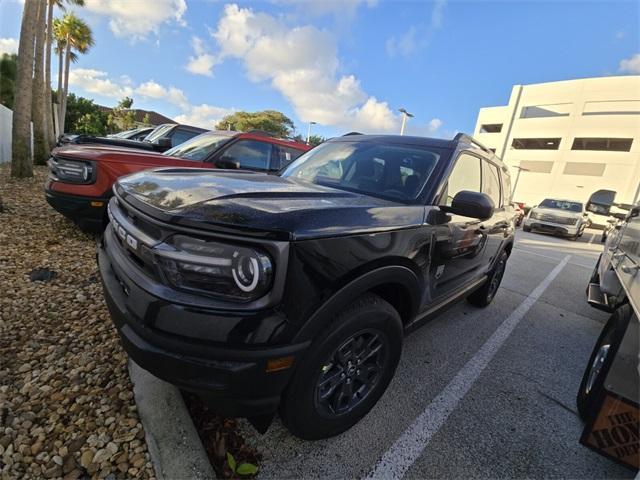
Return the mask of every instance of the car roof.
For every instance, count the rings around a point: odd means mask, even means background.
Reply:
[[[352,133],[344,136],[331,138],[328,142],[353,142],[358,141],[382,143],[388,143],[398,145],[408,145],[431,146],[441,148],[455,148],[456,143],[451,140],[415,136],[397,135],[373,135]]]
[[[546,197],[542,200],[550,200],[558,202],[567,202],[583,204],[584,202],[579,200],[567,199],[558,198],[550,197]]]
[[[292,140],[275,137],[265,133],[247,132],[242,132],[230,130],[214,130],[210,131],[206,131],[200,135],[213,136],[240,137],[242,138],[260,140],[269,143],[273,143],[305,151],[312,148],[308,145]]]

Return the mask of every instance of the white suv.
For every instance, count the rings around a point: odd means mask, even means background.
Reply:
[[[585,228],[588,222],[588,216],[585,210],[582,202],[568,200],[552,199],[546,198],[540,204],[532,208],[524,221],[523,230],[526,232],[534,230],[566,236],[575,239],[583,234]]]

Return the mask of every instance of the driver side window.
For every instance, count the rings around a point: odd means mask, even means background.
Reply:
[[[468,154],[461,154],[458,159],[449,177],[445,194],[440,203],[450,207],[453,199],[457,193],[464,190],[477,192],[481,192],[481,164],[479,158]]]

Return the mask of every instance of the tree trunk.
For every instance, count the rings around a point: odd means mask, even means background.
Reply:
[[[63,72],[64,68],[63,59],[63,50],[61,47],[58,53],[58,84],[57,93],[58,127],[58,134],[61,135],[64,133],[61,126],[62,103],[63,87]]]
[[[25,0],[22,19],[18,52],[15,98],[12,122],[12,151],[11,176],[20,178],[33,176],[33,169],[31,153],[31,138],[30,131],[32,92],[31,84],[34,64],[34,52],[36,19],[38,10],[38,0]]]
[[[60,127],[61,135],[65,130],[65,122],[67,102],[66,100],[68,93],[68,89],[69,73],[71,53],[70,48],[70,43],[71,42],[67,41],[65,52],[65,57],[64,78],[62,98],[59,101],[61,105],[61,110]]]
[[[50,149],[54,147],[56,139],[53,119],[51,81],[51,69],[52,65],[51,58],[53,38],[53,23],[54,1],[50,0],[47,3],[47,27],[46,40],[45,63],[45,82],[44,86],[45,104],[45,120],[47,128],[47,141]]]
[[[39,165],[45,165],[49,151],[47,139],[46,120],[45,116],[44,73],[44,59],[45,33],[46,0],[37,0],[37,8],[38,12],[35,33],[35,55],[34,59],[35,63],[32,87],[32,114],[34,141],[34,164]]]

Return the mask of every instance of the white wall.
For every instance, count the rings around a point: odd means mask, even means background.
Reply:
[[[3,105],[0,104],[0,163],[10,162],[11,158],[11,147],[12,117],[12,111]]]
[[[640,76],[614,76],[563,81],[513,87],[507,106],[483,108],[479,113],[474,136],[485,145],[495,149],[509,167],[516,167],[522,162],[552,162],[552,170],[548,173],[522,172],[513,199],[531,205],[539,203],[546,195],[584,201],[594,191],[605,187],[618,191],[617,201],[632,202],[640,182]],[[577,137],[598,138],[631,138],[633,141],[630,152],[572,150],[573,139]],[[558,150],[529,150],[512,148],[513,138],[562,138]],[[567,162],[606,164],[602,176],[564,174]],[[494,124],[504,124],[501,133],[480,133],[481,125]],[[512,184],[517,174],[516,169],[512,168]]]
[[[12,119],[13,111],[0,104],[0,163],[8,163],[11,161],[12,153]],[[31,124],[31,151],[33,156],[33,124]]]

